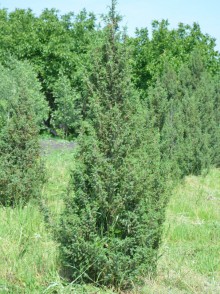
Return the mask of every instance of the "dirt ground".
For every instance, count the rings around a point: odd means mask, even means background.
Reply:
[[[72,150],[76,145],[76,143],[72,141],[60,141],[53,139],[44,139],[40,141],[40,143],[42,154],[48,154],[56,150]]]

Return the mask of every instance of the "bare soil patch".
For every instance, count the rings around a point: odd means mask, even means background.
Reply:
[[[53,139],[44,139],[40,141],[41,150],[42,154],[49,154],[53,152],[53,151],[57,151],[73,150],[76,145],[76,143],[72,141],[60,141]]]

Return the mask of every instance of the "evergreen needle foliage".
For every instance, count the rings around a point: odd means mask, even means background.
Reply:
[[[13,206],[19,203],[23,205],[27,203],[30,198],[36,198],[40,196],[42,185],[45,178],[43,165],[40,158],[40,148],[38,140],[38,134],[39,130],[37,126],[37,117],[34,111],[33,101],[29,95],[29,88],[27,84],[26,75],[22,70],[22,64],[20,67],[21,71],[20,72],[16,69],[19,74],[14,81],[13,88],[14,94],[13,98],[9,102],[8,108],[10,109],[7,122],[1,131],[0,142],[0,202],[4,205],[8,205]]]
[[[165,64],[163,73],[154,86],[149,89],[147,102],[151,119],[152,119],[155,128],[158,128],[160,135],[160,147],[163,158],[169,161],[170,165],[170,170],[173,174],[173,178],[183,177],[191,174],[198,175],[209,169],[211,165],[218,165],[219,143],[219,120],[216,115],[219,109],[218,102],[219,97],[217,84],[215,79],[205,68],[201,52],[195,49],[190,56],[188,64],[184,64],[177,74],[172,66]]]
[[[112,1],[112,6],[106,20],[107,24],[104,30],[101,41],[97,40],[97,49],[92,53],[93,65],[87,81],[87,91],[88,95],[87,108],[87,116],[82,125],[75,158],[75,167],[71,175],[65,210],[63,214],[58,238],[60,242],[61,252],[63,263],[68,275],[72,281],[92,283],[123,288],[129,287],[148,273],[152,273],[156,270],[157,253],[160,242],[165,207],[167,198],[166,181],[164,174],[164,165],[161,160],[158,132],[150,124],[146,125],[146,113],[137,93],[134,89],[130,79],[129,57],[126,47],[126,38],[118,32],[118,23],[120,19],[115,10],[116,1]]]

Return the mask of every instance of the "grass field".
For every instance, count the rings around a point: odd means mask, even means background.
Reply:
[[[153,280],[146,278],[145,287],[133,289],[132,293],[205,293],[220,293],[220,170],[214,169],[205,177],[188,177],[173,191],[167,212],[163,241],[160,251],[161,255],[158,266],[158,276]],[[0,207],[0,293],[94,293],[114,293],[109,290],[101,290],[87,286],[67,285],[59,275],[59,267],[58,246],[53,239],[52,232],[48,229],[44,219],[46,215],[42,211],[36,201],[32,201],[24,208],[18,207],[14,209]],[[43,208],[47,206],[53,215],[52,221],[56,223],[63,208],[63,198],[69,177],[69,172],[73,161],[70,150],[61,151],[57,150],[45,156],[48,178],[48,182],[43,191]]]

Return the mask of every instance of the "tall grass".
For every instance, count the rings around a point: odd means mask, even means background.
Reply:
[[[147,284],[139,293],[220,293],[220,170],[214,169],[205,177],[199,177],[191,176],[186,178],[183,183],[174,190],[167,211],[167,218],[165,226],[163,242],[161,249],[161,256],[158,267],[158,277],[153,281],[146,281]]]
[[[14,209],[1,207],[0,212],[1,217],[0,228],[0,293],[39,293],[40,290],[43,289],[52,278],[57,269],[56,262],[56,245],[53,241],[50,235],[46,230],[42,216],[34,202],[30,202],[25,208],[18,207]]]
[[[24,207],[8,208],[0,207],[0,213],[1,217],[0,228],[0,293],[42,293],[48,286],[51,282],[59,280],[59,268],[57,251],[57,245],[53,240],[52,233],[48,230],[44,220],[44,216],[41,211],[37,202],[33,201]],[[60,152],[54,152],[46,155],[46,164],[48,176],[48,182],[43,191],[43,201],[51,210],[54,216],[58,215],[62,207],[62,198],[68,179],[68,165],[70,161],[70,154]]]
[[[165,225],[161,255],[158,266],[158,276],[153,280],[146,278],[146,283],[144,287],[135,289],[132,293],[220,293],[220,170],[214,169],[205,177],[188,177],[173,192],[167,212],[167,220]],[[8,208],[0,207],[0,293],[111,293],[111,291],[97,289],[86,286],[79,286],[65,283],[60,274],[58,250],[58,245],[53,239],[52,234],[44,220],[44,215],[36,202],[32,201],[26,207]],[[45,157],[48,174],[48,182],[43,191],[43,201],[46,207],[51,211],[54,223],[58,221],[59,215],[63,208],[63,199],[69,178],[69,173],[72,163],[72,155],[70,150],[49,152]]]

